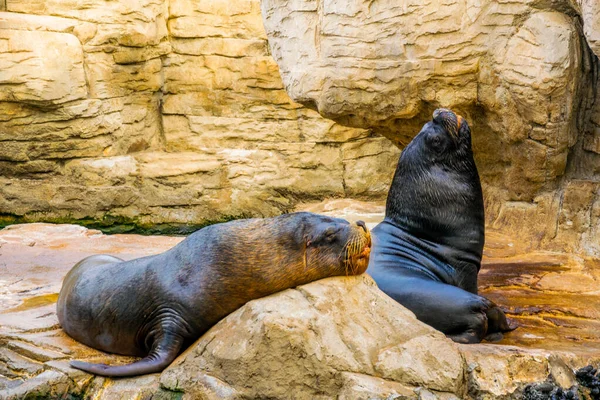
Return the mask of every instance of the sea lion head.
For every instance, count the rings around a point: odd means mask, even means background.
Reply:
[[[324,217],[317,223],[310,226],[304,237],[306,249],[305,256],[305,264],[308,269],[333,269],[334,273],[329,275],[360,275],[367,269],[371,247],[371,234],[363,221],[351,223],[343,219]]]
[[[402,152],[388,196],[386,210],[386,218],[413,236],[456,249],[462,250],[480,259],[484,237],[484,220],[483,199],[480,181],[471,146],[471,132],[467,121],[452,111],[444,108],[434,111],[432,120],[426,123],[418,134],[406,147]]]
[[[472,159],[471,138],[470,128],[466,120],[449,109],[440,108],[434,111],[432,120],[426,123],[418,134],[403,151],[402,155],[404,164],[409,162],[422,169],[429,169],[433,167],[438,167],[460,171],[473,169],[470,160]]]

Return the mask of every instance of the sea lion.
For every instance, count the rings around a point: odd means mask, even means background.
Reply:
[[[480,267],[484,242],[484,209],[481,185],[472,150],[470,128],[464,119],[448,109],[439,109],[434,112],[432,121],[425,124],[420,132],[406,147],[401,154],[387,198],[385,219],[372,230],[373,244],[368,271],[382,291],[415,313],[418,319],[441,331],[456,342],[476,343],[485,338],[500,339],[503,333],[516,328],[509,324],[504,313],[492,302],[477,294],[477,277]]]
[[[113,366],[76,361],[70,362],[73,367],[102,376],[130,376],[158,372],[170,364],[180,352],[220,320],[249,301],[289,288],[327,277],[360,274],[366,271],[370,249],[370,233],[362,220],[350,225],[348,221],[305,212],[299,212],[272,218],[239,220],[206,227],[192,234],[173,248],[161,254],[125,261],[106,255],[91,256],[79,262],[65,277],[57,305],[59,323],[67,334],[86,345],[106,352],[144,357],[129,365]]]

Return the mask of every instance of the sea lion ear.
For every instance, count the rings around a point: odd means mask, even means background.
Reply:
[[[304,242],[306,247],[310,247],[312,245],[313,241],[312,235],[309,233],[307,233],[303,235],[303,242]]]
[[[466,120],[463,118],[459,118],[460,123],[458,129],[458,141],[460,144],[460,146],[466,146],[471,149],[471,132],[470,127]]]
[[[458,122],[458,133],[460,137],[462,137],[466,135],[470,136],[471,133],[469,124],[467,123],[466,119],[462,118],[461,116],[457,116]]]

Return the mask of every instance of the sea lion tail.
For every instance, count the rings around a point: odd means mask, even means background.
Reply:
[[[78,369],[97,375],[111,377],[126,377],[153,373],[162,371],[176,358],[182,348],[183,339],[175,340],[171,337],[170,339],[163,338],[159,345],[155,346],[148,355],[140,360],[129,364],[112,366],[113,365],[89,363],[75,360],[70,362],[71,367]]]

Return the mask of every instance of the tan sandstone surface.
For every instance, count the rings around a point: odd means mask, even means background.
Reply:
[[[73,221],[107,227],[114,225],[161,230],[163,224],[202,224],[243,216],[268,216],[291,210],[299,200],[316,200],[328,197],[384,197],[399,151],[391,142],[364,129],[343,127],[290,100],[283,87],[276,64],[270,56],[257,0],[104,1],[8,0],[0,11],[0,224],[18,221]]]
[[[73,341],[59,329],[55,312],[55,303],[62,278],[75,262],[90,254],[109,253],[127,259],[164,251],[180,241],[182,237],[123,235],[104,235],[99,232],[71,225],[29,224],[13,226],[0,231],[0,316],[0,399],[16,399],[36,395],[57,396],[67,393],[105,399],[143,398],[152,394],[160,399],[306,398],[387,399],[518,399],[527,383],[544,381],[550,374],[565,389],[574,384],[573,370],[588,364],[600,362],[599,305],[598,284],[600,265],[588,259],[547,252],[525,253],[523,244],[496,232],[489,232],[480,279],[481,293],[499,303],[521,326],[497,344],[456,345],[438,332],[417,321],[412,314],[379,291],[369,276],[327,279],[251,302],[220,322],[162,373],[143,377],[114,380],[94,377],[68,367],[68,359],[81,359],[126,363],[130,358],[103,354]],[[340,201],[302,205],[304,209],[364,220],[372,227],[383,218],[383,204]]]
[[[291,98],[342,124],[369,129],[386,136],[402,147],[415,135],[437,107],[450,107],[467,118],[472,127],[475,156],[484,186],[488,225],[528,240],[531,249],[541,248],[600,256],[596,231],[600,223],[598,195],[600,191],[600,102],[596,101],[598,90],[599,3],[593,0],[521,1],[463,0],[433,1],[353,0],[349,1],[317,0],[299,2],[288,0],[265,0],[261,3],[269,44]]]

